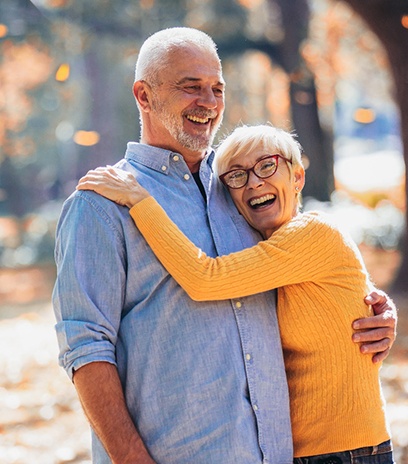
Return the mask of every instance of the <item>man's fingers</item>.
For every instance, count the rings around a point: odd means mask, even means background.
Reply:
[[[374,329],[369,331],[359,332],[354,333],[352,336],[353,341],[357,343],[364,343],[371,342],[380,341],[387,338],[391,341],[394,337],[394,333],[392,328],[386,327],[380,327],[382,328]]]
[[[375,363],[382,362],[388,356],[390,352],[390,347],[382,352],[375,354],[372,358],[372,362]]]
[[[378,291],[373,291],[368,295],[366,296],[364,300],[365,300],[366,304],[373,305],[371,304],[384,303],[386,300],[386,295]]]
[[[383,313],[382,312],[381,317],[375,316],[354,320],[353,325],[353,329],[357,330],[370,329],[370,328],[383,327],[394,329],[396,321],[391,311],[387,311]]]
[[[365,343],[360,346],[360,351],[365,354],[372,353],[377,353],[382,352],[388,349],[389,350],[391,346],[391,340],[387,337],[383,339],[382,340],[370,343]]]

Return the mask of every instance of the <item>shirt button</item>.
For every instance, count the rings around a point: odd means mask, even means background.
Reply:
[[[183,176],[185,180],[189,180],[190,179],[190,175],[188,174],[186,174]]]
[[[236,308],[240,309],[242,307],[242,303],[238,301],[237,303],[236,301]]]
[[[251,360],[251,355],[250,354],[246,354],[245,358],[246,358],[247,361]]]
[[[253,408],[254,411],[258,411],[258,406],[256,405],[254,405]]]
[[[163,165],[161,168],[162,171],[166,171],[167,170],[167,166]]]
[[[177,162],[178,160],[179,162],[179,158],[180,159],[178,155],[175,155],[173,158],[173,160]]]

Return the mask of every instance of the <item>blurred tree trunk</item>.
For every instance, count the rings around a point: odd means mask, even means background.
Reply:
[[[122,141],[116,141],[119,128],[122,123],[120,116],[117,112],[118,92],[119,82],[114,82],[112,78],[114,74],[115,63],[111,57],[109,62],[108,57],[116,51],[115,45],[110,43],[103,35],[92,42],[83,54],[83,64],[86,80],[89,84],[89,98],[86,117],[87,129],[96,130],[101,138],[101,142],[82,151],[86,153],[82,158],[76,174],[77,178],[81,177],[87,170],[92,169],[96,166],[103,166],[107,164],[112,164],[122,158],[124,151],[115,153],[115,149]]]
[[[254,40],[244,35],[230,37],[226,41],[222,36],[216,39],[218,44],[221,57],[242,54],[247,50],[257,50],[266,54],[272,62],[281,67],[289,77],[290,84],[289,95],[291,103],[292,120],[295,131],[307,157],[307,181],[302,195],[315,198],[320,201],[329,201],[334,188],[332,135],[323,130],[319,117],[314,76],[304,60],[300,52],[302,42],[308,38],[309,16],[308,0],[268,0],[272,15],[279,11],[283,36],[281,40],[274,42],[267,39]]]
[[[401,126],[401,133],[403,144],[403,150],[406,169],[406,225],[408,225],[408,114],[408,29],[402,25],[403,16],[408,14],[408,0],[343,0],[348,4],[363,18],[371,29],[378,37],[382,43],[388,55],[391,71],[395,84],[395,99],[400,110]],[[398,273],[395,279],[392,290],[398,293],[408,293],[408,235],[406,226],[405,235],[403,239],[401,248],[402,254],[402,262]]]
[[[310,15],[308,0],[269,0],[269,3],[279,6],[284,35],[280,48],[281,52],[281,65],[290,78],[290,93],[292,120],[300,142],[308,159],[307,180],[303,193],[305,197],[309,196],[322,201],[329,201],[334,188],[333,161],[333,150],[330,136],[322,130],[319,118],[314,76],[303,59],[300,50],[303,41],[307,39]]]
[[[7,207],[6,208],[6,215],[11,215],[21,219],[30,209],[29,205],[30,201],[30,197],[29,192],[25,185],[21,181],[20,174],[13,161],[10,157],[6,156],[0,164],[0,183],[1,187],[4,192]]]

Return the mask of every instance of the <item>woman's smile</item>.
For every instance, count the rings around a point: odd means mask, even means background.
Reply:
[[[256,197],[249,200],[248,203],[251,208],[255,210],[269,206],[274,203],[276,199],[276,195],[270,194],[265,194],[260,197]]]

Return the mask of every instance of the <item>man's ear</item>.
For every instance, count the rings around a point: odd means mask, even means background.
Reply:
[[[141,110],[145,112],[150,112],[151,108],[151,98],[150,89],[147,84],[143,81],[136,81],[133,85],[133,94],[138,105]]]

